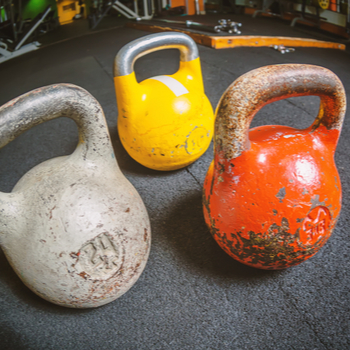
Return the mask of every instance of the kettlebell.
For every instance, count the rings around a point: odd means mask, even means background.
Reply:
[[[72,119],[77,123],[79,134],[79,142],[75,150],[71,155],[54,158],[37,165],[20,179],[11,193],[0,193],[0,244],[12,267],[24,283],[34,292],[46,300],[62,306],[74,308],[87,308],[100,306],[114,300],[123,294],[137,281],[145,266],[149,254],[151,234],[148,214],[138,193],[121,172],[115,158],[102,108],[96,100],[84,89],[70,84],[59,84],[39,88],[12,100],[0,108],[0,147],[4,146],[26,130],[45,121],[64,116]]]
[[[198,49],[194,41],[187,35],[181,33],[167,32],[169,33],[152,34],[133,41],[123,47],[117,54],[114,64],[114,79],[118,108],[118,131],[122,144],[132,158],[148,168],[165,171],[178,169],[189,165],[201,156],[209,147],[214,129],[214,120],[212,107],[204,92],[203,82]],[[150,78],[138,83],[135,76],[134,63],[138,58],[151,52],[172,48],[180,49],[180,68],[174,75],[163,75]]]
[[[223,250],[235,259],[247,265],[262,269],[281,269],[296,265],[309,258],[319,251],[329,238],[336,224],[341,208],[341,182],[333,159],[345,114],[346,104],[345,92],[341,82],[335,74],[324,68],[311,65],[287,64],[262,67],[248,72],[231,84],[222,97],[218,105],[215,125],[214,144],[214,159],[206,175],[203,191],[203,207],[205,220],[214,238]],[[260,126],[249,130],[250,123],[257,112],[268,103],[291,97],[315,95],[320,97],[320,109],[317,117],[311,126],[302,130],[284,126]]]

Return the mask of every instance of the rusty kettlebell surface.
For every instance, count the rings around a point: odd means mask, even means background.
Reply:
[[[54,158],[36,166],[23,176],[16,185],[11,193],[0,193],[0,244],[13,269],[30,289],[43,298],[58,305],[75,308],[86,308],[100,306],[114,300],[123,294],[137,281],[145,266],[149,255],[151,235],[148,215],[145,207],[138,193],[121,172],[115,159],[114,152],[101,106],[88,92],[81,88],[70,84],[59,84],[45,87],[32,91],[9,102],[0,108],[0,147],[3,147],[23,132],[38,124],[59,117],[69,117],[77,123],[79,134],[79,142],[76,149],[71,155]]]
[[[346,104],[345,92],[341,82],[335,74],[324,68],[310,65],[288,64],[263,67],[249,72],[240,77],[226,90],[219,103],[217,110],[214,141],[215,152],[213,161],[206,176],[203,192],[203,209],[206,222],[214,238],[224,251],[237,260],[245,264],[262,269],[280,269],[296,265],[309,258],[319,251],[329,238],[336,224],[341,208],[341,182],[333,159],[345,114]],[[315,95],[320,97],[320,108],[318,116],[310,127],[302,130],[284,126],[261,126],[249,130],[250,123],[257,112],[266,104],[286,98],[307,95]]]

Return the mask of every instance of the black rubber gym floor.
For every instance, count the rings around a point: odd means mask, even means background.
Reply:
[[[112,74],[113,59],[120,48],[130,41],[150,33],[122,27],[115,27],[93,33],[83,33],[78,37],[58,37],[50,45],[0,65],[0,105],[19,95],[41,86],[57,83],[73,83],[86,89],[100,102],[106,115],[118,162],[122,171],[139,192],[149,212],[152,230],[152,243],[150,257],[143,273],[135,285],[119,299],[100,308],[81,310],[63,308],[47,302],[30,291],[16,275],[0,249],[0,348],[8,350],[25,349],[41,350],[56,349],[292,349],[350,349],[350,244],[348,227],[350,215],[350,168],[348,158],[350,151],[350,116],[348,110],[335,157],[343,188],[343,205],[340,218],[331,238],[318,254],[298,266],[286,270],[265,271],[247,267],[230,258],[215,242],[204,223],[201,200],[202,183],[213,156],[212,147],[195,163],[181,170],[169,172],[156,172],[143,167],[130,158],[120,143],[116,129],[117,111]],[[347,51],[297,47],[295,52],[283,55],[270,48],[242,48],[215,50],[199,45],[205,89],[214,107],[229,84],[242,74],[265,65],[285,63],[315,64],[328,68],[340,77],[348,94],[350,90],[350,57]],[[0,190],[9,193],[21,176],[34,166],[49,158],[72,153],[78,141],[77,127],[70,119],[61,118],[38,126],[20,136],[0,151]],[[320,100],[316,97],[302,97],[277,102],[264,107],[255,118],[252,125],[279,124],[302,128],[311,124],[317,114]],[[138,80],[161,74],[171,74],[177,71],[179,56],[176,50],[164,50],[144,56],[135,63]],[[276,34],[294,31],[294,36],[300,36],[300,28],[290,29],[283,21],[259,18],[246,30],[264,35],[262,27]],[[322,34],[309,32],[307,37],[321,39]]]

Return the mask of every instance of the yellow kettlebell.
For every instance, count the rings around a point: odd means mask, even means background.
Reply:
[[[167,32],[169,33],[152,34],[133,41],[123,47],[117,54],[114,64],[114,78],[118,107],[118,131],[122,144],[132,158],[148,168],[165,171],[178,169],[189,165],[201,156],[208,148],[212,139],[214,124],[213,109],[204,91],[198,48],[193,40],[187,35],[181,33]],[[173,75],[156,76],[137,83],[133,67],[136,59],[151,52],[171,48],[176,48],[180,50],[180,63],[179,70]]]
[[[330,5],[330,1],[328,0],[313,0],[312,2],[315,6],[320,8],[324,10],[328,9],[329,5]]]

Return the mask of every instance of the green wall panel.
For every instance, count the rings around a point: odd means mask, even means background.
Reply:
[[[54,0],[26,0],[22,1],[22,18],[25,19],[30,18],[32,19],[45,10],[47,6],[51,5],[51,10],[55,10],[56,16],[57,18],[57,8],[56,1]]]

